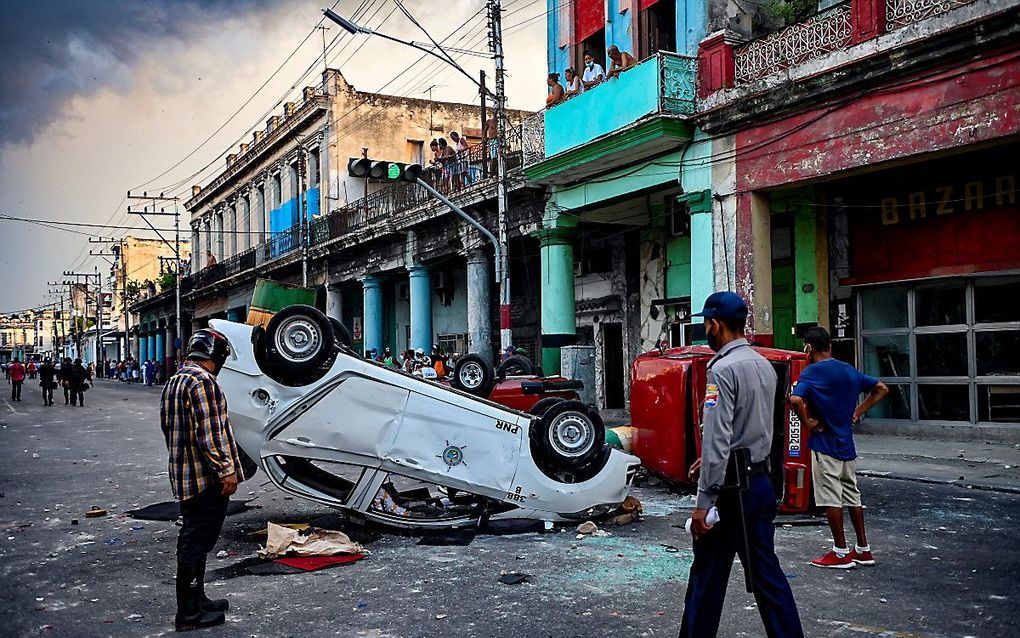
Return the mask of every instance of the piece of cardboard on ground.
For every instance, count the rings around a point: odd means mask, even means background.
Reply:
[[[257,553],[263,558],[275,558],[285,556],[333,556],[345,554],[367,554],[365,548],[352,540],[343,532],[309,527],[305,530],[298,530],[269,522],[266,546]]]

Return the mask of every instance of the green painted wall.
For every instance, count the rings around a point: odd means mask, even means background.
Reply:
[[[692,312],[699,312],[702,308],[704,300],[715,290],[714,279],[714,262],[711,194],[712,178],[711,174],[712,144],[711,138],[700,130],[695,129],[693,141],[687,149],[682,164],[681,184],[683,191],[689,198],[688,202],[691,212],[690,257],[690,279],[689,292],[692,304]],[[691,321],[700,322],[702,318],[694,317]]]
[[[795,324],[819,322],[819,295],[818,266],[819,250],[828,250],[825,246],[818,247],[818,232],[817,211],[815,205],[815,194],[813,188],[802,188],[772,194],[770,198],[770,214],[792,214],[793,220],[794,248],[792,289],[794,306],[792,319]]]
[[[647,160],[638,168],[630,166],[581,184],[556,190],[551,201],[555,207],[571,210],[577,209],[656,186],[676,182],[680,174],[681,152],[677,151],[654,159]]]
[[[691,260],[691,239],[688,235],[670,239],[666,245],[666,257],[667,261],[665,277],[665,297],[676,297],[689,296],[691,292],[691,271],[692,267]]]

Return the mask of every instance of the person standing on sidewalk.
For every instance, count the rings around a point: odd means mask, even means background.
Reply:
[[[25,367],[16,357],[8,367],[12,388],[11,401],[22,401],[21,395],[22,391],[22,387],[25,379]]]
[[[65,405],[70,405],[70,387],[72,367],[72,363],[71,358],[65,357],[62,362],[59,370],[58,371],[58,379],[63,389],[65,401]]]
[[[80,358],[76,358],[73,364],[70,368],[68,380],[70,395],[70,405],[84,407],[84,393],[88,388],[88,380],[89,382],[88,370],[84,367]]]
[[[823,327],[811,327],[804,335],[805,349],[809,363],[800,376],[793,391],[791,403],[802,423],[811,430],[808,444],[811,452],[815,505],[825,508],[827,521],[833,538],[833,549],[810,563],[816,567],[845,569],[860,565],[875,565],[875,560],[866,536],[862,503],[856,475],[856,451],[853,438],[852,428],[868,410],[885,397],[890,389],[876,378],[861,373],[849,364],[832,358],[830,335]],[[848,509],[857,540],[854,550],[849,549],[845,537],[843,513],[844,505]],[[868,392],[864,401],[858,404],[859,395]]]
[[[195,331],[188,345],[186,363],[178,374],[169,379],[162,394],[161,425],[169,455],[169,479],[174,496],[179,500],[183,522],[177,541],[176,612],[175,627],[178,632],[223,624],[229,604],[226,599],[212,600],[205,597],[204,582],[207,555],[215,546],[223,525],[230,497],[245,477],[228,416],[226,399],[215,378],[230,353],[229,343],[222,333],[209,329]]]
[[[803,638],[804,634],[790,585],[775,553],[774,542],[777,502],[769,476],[769,454],[772,447],[774,403],[777,377],[770,363],[750,347],[744,333],[748,307],[736,293],[727,291],[710,294],[698,316],[703,316],[709,347],[717,353],[708,364],[703,412],[702,457],[691,467],[691,476],[700,472],[695,508],[691,517],[694,559],[690,572],[679,638],[705,638],[716,637],[734,555],[738,555],[745,570],[749,570],[758,610],[768,638]],[[739,498],[736,489],[719,490],[738,483],[734,450],[746,449],[750,458],[749,489]],[[712,524],[705,519],[714,505],[718,512],[718,521]]]
[[[44,406],[53,406],[53,394],[54,390],[57,386],[56,377],[57,372],[50,358],[46,358],[39,370],[40,382],[44,402]]]

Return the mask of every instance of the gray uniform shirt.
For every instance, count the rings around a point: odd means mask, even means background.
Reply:
[[[709,363],[703,414],[702,457],[696,507],[702,509],[711,508],[718,497],[710,492],[712,486],[725,484],[726,469],[731,449],[750,448],[752,463],[764,461],[770,452],[773,433],[773,411],[777,377],[770,363],[750,347],[744,339],[737,339],[724,345]]]

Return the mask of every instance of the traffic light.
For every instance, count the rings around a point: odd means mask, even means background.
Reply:
[[[349,158],[348,173],[351,177],[377,179],[375,180],[416,182],[423,169],[420,164],[393,162],[363,158]]]

